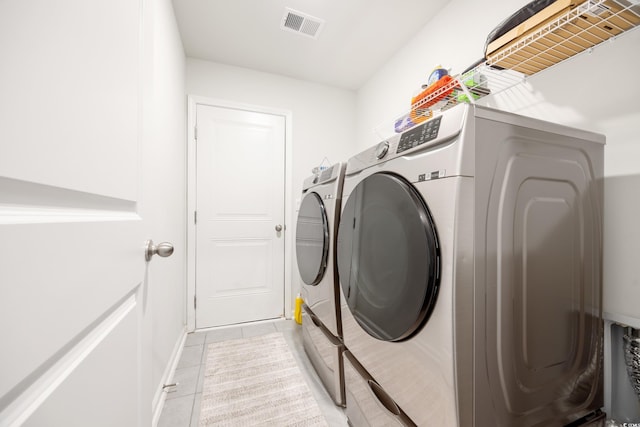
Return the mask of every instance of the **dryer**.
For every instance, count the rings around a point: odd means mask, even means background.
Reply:
[[[298,268],[302,282],[301,292],[304,303],[302,307],[302,328],[304,349],[328,392],[337,405],[344,406],[344,386],[342,368],[342,357],[343,347],[337,269],[335,261],[335,236],[340,215],[342,186],[346,164],[338,163],[304,180],[301,203],[298,214],[296,233],[296,252]]]
[[[602,188],[604,136],[473,105],[459,105],[424,123],[356,155],[348,161],[343,188],[343,209],[338,233],[337,254],[341,292],[346,398],[346,412],[352,425],[391,425],[503,427],[560,426],[602,419],[602,300]]]

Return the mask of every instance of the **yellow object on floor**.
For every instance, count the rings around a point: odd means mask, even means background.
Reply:
[[[297,295],[295,302],[294,319],[296,323],[301,324],[302,322],[302,308],[303,300],[300,294]]]

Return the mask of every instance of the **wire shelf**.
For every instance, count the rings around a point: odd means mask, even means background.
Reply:
[[[584,51],[589,49],[640,24],[640,3],[634,4],[625,0],[588,0],[565,13],[550,18],[539,27],[498,49],[487,56],[487,64],[495,67],[510,68],[528,75],[534,74]]]
[[[523,82],[530,76],[568,59],[575,55],[593,48],[605,41],[618,36],[640,25],[640,2],[636,0],[587,0],[577,6],[557,13],[523,34],[509,41],[490,52],[484,61],[470,70],[461,74],[441,78],[437,83],[429,86],[412,98],[410,110],[390,123],[382,124],[374,129],[377,135],[383,139],[395,133],[403,132],[461,103],[474,103],[485,97],[495,95]]]

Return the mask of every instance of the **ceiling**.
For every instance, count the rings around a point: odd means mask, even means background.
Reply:
[[[348,89],[357,90],[431,19],[449,0],[172,0],[179,29],[187,56],[261,71]],[[281,29],[286,7],[324,21],[316,39]]]

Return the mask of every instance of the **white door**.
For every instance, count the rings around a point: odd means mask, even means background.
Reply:
[[[196,237],[196,328],[202,328],[282,317],[284,313],[284,250],[285,120],[283,116],[197,104],[196,112],[197,131],[196,154],[196,208],[197,212]]]
[[[150,402],[143,396],[150,386],[142,381],[147,338],[144,333],[145,299],[144,219],[140,217],[141,109],[141,2],[128,0],[84,1],[9,0],[0,2],[0,162],[0,400],[0,426],[145,426],[150,424]]]

